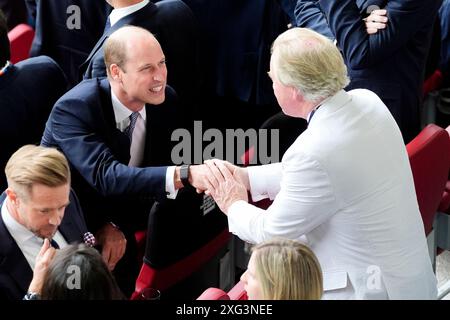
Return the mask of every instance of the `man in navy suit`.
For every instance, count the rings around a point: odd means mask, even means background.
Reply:
[[[298,0],[296,10],[297,25],[313,29],[325,35],[336,39],[338,45],[342,52],[352,81],[347,89],[364,88],[374,91],[388,107],[401,129],[406,144],[417,135],[420,130],[420,111],[424,71],[427,55],[429,50],[434,21],[443,0],[397,0],[379,1],[350,0],[334,1],[322,0],[318,1],[306,0]],[[386,27],[369,36],[363,19],[367,17],[367,11],[375,7],[384,8],[387,12],[387,22]]]
[[[111,10],[111,6],[104,1],[100,0],[95,1],[89,0],[31,0],[26,3],[31,11],[30,5],[34,2],[36,18],[35,35],[30,53],[31,56],[47,55],[56,61],[64,71],[72,87],[79,82],[79,67],[86,59],[100,36],[102,35],[107,17]]]
[[[10,64],[10,47],[5,19],[0,12],[0,133],[2,140],[0,151],[0,189],[3,190],[7,187],[3,169],[10,156],[21,146],[32,143],[39,143],[47,118],[55,101],[67,91],[67,82],[62,71],[52,59],[44,56],[28,59],[15,64]]]
[[[79,203],[75,194],[70,188],[70,169],[67,161],[63,154],[55,149],[28,145],[19,149],[10,159],[5,169],[8,180],[8,188],[0,197],[0,260],[0,300],[14,300],[23,298],[32,279],[35,260],[42,246],[45,239],[49,239],[55,248],[62,248],[72,242],[88,242],[91,246],[95,244],[95,239],[88,232]]]
[[[197,93],[198,85],[197,31],[195,18],[189,7],[180,0],[165,0],[155,4],[147,0],[107,0],[114,9],[110,15],[104,32],[80,69],[84,74],[83,79],[107,76],[103,55],[103,45],[108,37],[116,30],[126,25],[138,26],[144,28],[153,33],[160,43],[167,59],[167,66],[171,72],[168,78],[168,84],[173,87],[181,99],[192,101],[193,95]]]
[[[55,105],[49,118],[41,143],[47,146],[55,146],[62,150],[72,165],[74,175],[73,184],[79,196],[90,228],[97,231],[97,239],[105,239],[104,256],[115,273],[123,293],[129,293],[135,288],[127,287],[120,279],[121,270],[134,281],[137,271],[134,232],[139,227],[139,221],[145,223],[154,199],[164,200],[168,193],[171,198],[176,197],[177,190],[185,185],[181,180],[181,167],[167,167],[171,162],[171,135],[173,130],[179,127],[175,92],[166,83],[167,72],[164,53],[155,37],[145,29],[133,26],[125,26],[113,33],[105,44],[105,59],[109,78],[85,80],[62,97]],[[188,168],[190,183],[198,189],[206,190],[204,178],[208,173],[204,164]],[[126,239],[126,256],[115,266],[124,253],[124,239]]]

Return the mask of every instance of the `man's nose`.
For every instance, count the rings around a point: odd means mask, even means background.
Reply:
[[[51,216],[49,220],[49,224],[56,226],[59,226],[62,220],[62,216],[57,210],[56,213],[55,213]]]

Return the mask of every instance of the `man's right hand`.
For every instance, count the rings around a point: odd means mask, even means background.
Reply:
[[[114,226],[110,223],[108,223],[98,231],[96,237],[98,244],[102,246],[102,255],[105,262],[108,266],[108,268],[112,271],[115,267],[118,261],[122,258],[124,254],[126,249],[126,245],[127,241],[123,233],[118,228]]]
[[[387,10],[383,9],[379,9],[381,10],[373,10],[367,18],[363,19],[365,21],[366,29],[367,33],[370,35],[375,34],[381,29],[385,29],[388,21],[387,14]]]

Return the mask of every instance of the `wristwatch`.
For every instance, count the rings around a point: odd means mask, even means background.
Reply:
[[[185,164],[181,166],[180,171],[180,179],[184,187],[190,185],[189,180],[189,169],[190,165],[189,164]]]
[[[27,292],[23,299],[24,300],[40,300],[40,295],[38,293],[34,292]]]

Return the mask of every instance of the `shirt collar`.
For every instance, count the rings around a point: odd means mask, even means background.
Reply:
[[[143,1],[134,5],[129,6],[122,8],[117,9],[113,9],[109,16],[110,20],[111,27],[121,19],[128,15],[129,15],[141,9],[146,6],[149,2],[149,0],[143,0]]]
[[[120,124],[121,123],[125,120],[129,119],[129,117],[133,112],[120,102],[120,101],[115,94],[111,88],[111,97],[115,118],[116,124]],[[146,113],[145,104],[142,109],[139,112],[144,121],[146,120]]]
[[[34,238],[38,238],[37,236],[13,218],[7,207],[7,203],[9,200],[8,196],[4,202],[1,209],[1,213],[5,226],[16,241],[19,244],[25,243]]]

